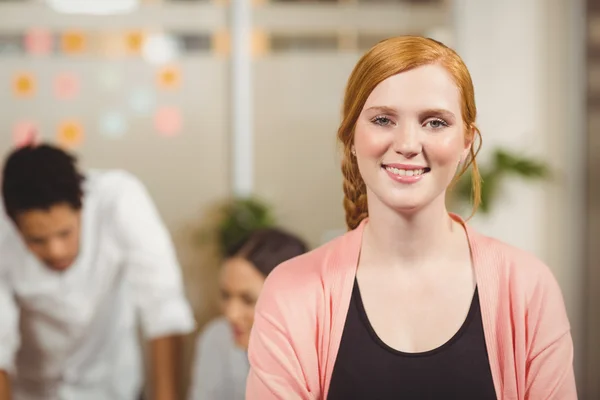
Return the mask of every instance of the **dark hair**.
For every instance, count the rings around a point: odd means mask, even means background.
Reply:
[[[265,228],[253,232],[249,237],[230,249],[227,255],[229,257],[240,257],[250,262],[266,277],[276,266],[285,261],[305,253],[308,249],[304,241],[293,235],[277,228]]]
[[[58,148],[48,145],[22,147],[12,152],[6,160],[3,171],[2,188],[2,194],[6,213],[14,220],[20,212],[38,209],[47,210],[55,204],[66,203],[76,210],[81,209],[83,193],[82,185],[84,178],[77,170],[75,157]]]

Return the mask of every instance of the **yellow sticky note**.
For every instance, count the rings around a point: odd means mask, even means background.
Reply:
[[[81,125],[75,120],[66,120],[59,124],[57,138],[60,145],[69,148],[78,147],[83,141],[83,129]]]
[[[181,78],[179,69],[173,66],[169,66],[161,69],[158,73],[158,83],[159,87],[163,88],[168,89],[176,88],[180,84]]]
[[[125,36],[125,44],[127,51],[131,54],[137,54],[141,53],[142,48],[144,44],[145,37],[143,32],[139,31],[130,31]]]
[[[14,77],[13,86],[13,91],[16,97],[29,97],[34,96],[36,87],[34,78],[31,74],[24,72],[18,74]]]
[[[74,31],[70,31],[63,34],[61,40],[61,48],[64,53],[69,54],[78,54],[84,52],[86,48],[86,40],[85,36],[82,32]]]

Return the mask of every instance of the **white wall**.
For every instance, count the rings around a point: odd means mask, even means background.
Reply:
[[[554,182],[547,184],[532,184],[516,181],[507,184],[501,199],[489,217],[478,216],[471,222],[482,232],[534,253],[550,266],[561,286],[572,326],[576,355],[575,365],[578,378],[582,375],[583,338],[584,326],[583,313],[583,270],[582,249],[584,186],[584,132],[582,124],[582,106],[580,98],[583,94],[580,80],[582,55],[579,51],[582,41],[578,31],[581,25],[581,1],[553,0],[454,0],[455,45],[472,73],[484,146],[482,152],[483,163],[493,146],[501,146],[543,159],[548,162],[555,173]]]

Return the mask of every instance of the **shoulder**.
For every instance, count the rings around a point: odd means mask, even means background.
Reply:
[[[21,239],[17,230],[11,219],[2,212],[0,216],[0,275],[9,271],[10,266],[15,263],[20,263],[23,258],[27,256],[28,252]]]
[[[494,238],[489,237],[470,230],[469,234],[472,238],[472,243],[475,247],[474,251],[482,264],[480,268],[493,269],[500,282],[510,286],[511,288],[522,291],[529,297],[533,296],[537,292],[552,292],[560,294],[560,289],[554,275],[548,265],[535,255],[527,251]]]
[[[93,170],[87,171],[85,175],[84,192],[84,207],[102,210],[103,215],[117,213],[121,210],[125,210],[136,209],[149,201],[150,197],[148,192],[141,180],[131,173],[124,170],[117,169],[113,170]]]
[[[267,287],[280,287],[282,291],[301,294],[314,287],[328,280],[333,271],[338,265],[338,258],[341,252],[344,251],[344,245],[348,236],[354,233],[350,232],[344,235],[303,254],[286,261],[276,267],[268,276],[265,283]]]
[[[262,310],[271,309],[278,309],[279,313],[293,312],[303,309],[313,313],[323,305],[326,294],[335,283],[335,278],[344,273],[344,268],[353,268],[352,262],[347,262],[345,256],[354,251],[358,253],[360,245],[355,239],[361,232],[351,231],[306,253],[286,261],[276,267],[266,279],[259,300],[258,308]]]
[[[128,191],[135,190],[144,190],[144,186],[140,180],[134,175],[127,171],[119,169],[115,169],[113,170],[91,170],[86,172],[84,187],[85,193],[94,196],[115,197]]]
[[[199,342],[205,345],[213,346],[219,343],[224,343],[232,341],[231,338],[231,331],[228,321],[223,317],[218,317],[207,323],[198,336]]]

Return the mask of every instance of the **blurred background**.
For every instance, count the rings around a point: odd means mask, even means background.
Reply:
[[[219,247],[235,230],[240,212],[258,226],[276,223],[302,236],[313,248],[345,231],[339,158],[335,139],[345,81],[361,54],[381,39],[405,33],[433,37],[456,49],[465,61],[474,80],[483,144],[480,161],[488,180],[485,207],[471,222],[478,230],[536,254],[550,266],[562,287],[572,326],[576,352],[575,366],[581,398],[600,399],[600,269],[600,37],[600,2],[594,0],[55,0],[0,0],[0,148],[2,156],[34,135],[75,152],[84,168],[123,168],[137,175],[147,186],[173,236],[184,273],[187,291],[200,327],[218,313],[216,278],[219,265]],[[457,211],[466,210],[468,201],[459,189],[450,200]],[[194,338],[190,337],[182,363],[189,369]],[[180,385],[187,388],[187,373]]]

